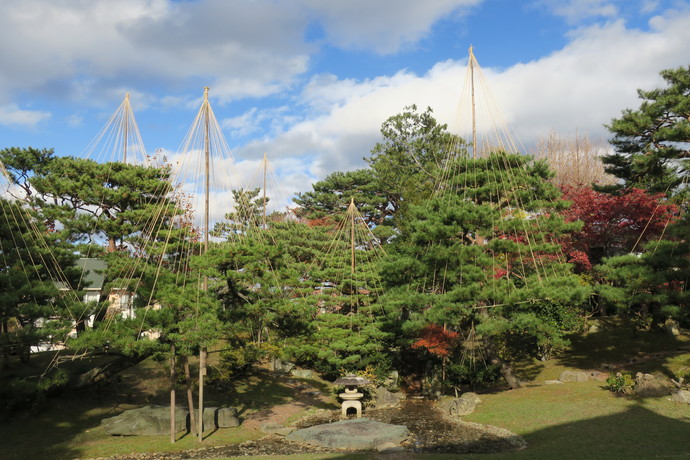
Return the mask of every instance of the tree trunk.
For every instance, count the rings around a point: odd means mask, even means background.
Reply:
[[[1,369],[5,369],[9,368],[9,355],[8,346],[0,346],[0,351]],[[0,335],[4,335],[7,331],[6,319],[4,317],[0,322]]]
[[[511,389],[516,389],[523,386],[523,382],[514,374],[513,369],[509,362],[507,362],[500,358],[490,341],[487,341],[486,352],[492,365],[499,365],[499,372],[505,381]]]
[[[191,375],[189,363],[189,357],[185,355],[184,360],[184,369],[186,385],[188,403],[188,407],[190,418],[190,430],[193,436],[196,436],[197,432],[196,419],[196,415],[194,409],[194,404],[192,386]]]
[[[23,364],[28,364],[30,360],[30,357],[31,345],[22,344],[20,345],[19,346],[19,354],[20,362]]]
[[[499,370],[502,376],[508,385],[512,389],[516,389],[522,387],[523,383],[513,372],[512,366],[506,362],[500,361],[500,366]]]

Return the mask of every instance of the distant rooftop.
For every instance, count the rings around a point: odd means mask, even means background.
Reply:
[[[97,258],[81,258],[76,261],[76,266],[81,269],[83,273],[80,286],[87,286],[82,289],[91,290],[96,290],[100,291],[103,287],[105,280],[105,270],[107,269],[107,265],[105,261]],[[63,282],[57,282],[58,289],[65,289],[66,287]]]

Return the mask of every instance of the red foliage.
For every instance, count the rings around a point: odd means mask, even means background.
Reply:
[[[335,225],[331,216],[326,216],[326,217],[314,219],[310,219],[306,221],[308,227],[331,227]]]
[[[502,278],[508,275],[509,273],[508,269],[502,268],[496,268],[494,271],[493,278],[498,279]]]
[[[591,270],[592,264],[589,256],[585,252],[578,250],[574,249],[570,249],[567,253],[568,257],[568,261],[581,269],[586,271]]]
[[[567,221],[580,220],[584,222],[583,228],[573,236],[566,246],[566,252],[571,256],[571,261],[577,264],[583,269],[591,268],[590,261],[597,262],[601,257],[613,255],[618,252],[628,252],[636,248],[636,244],[645,242],[658,236],[679,211],[675,205],[664,202],[664,194],[649,194],[640,189],[631,189],[626,194],[617,196],[598,192],[589,187],[563,187],[563,198],[573,202],[571,207],[563,212]]]
[[[446,330],[442,327],[433,323],[423,327],[421,336],[411,347],[415,349],[425,349],[430,353],[440,357],[444,357],[449,355],[451,347],[458,336],[457,332]]]

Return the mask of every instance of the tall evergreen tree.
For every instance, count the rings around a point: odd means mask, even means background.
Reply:
[[[690,160],[690,66],[665,70],[660,73],[668,87],[648,91],[638,90],[638,95],[643,100],[638,110],[625,109],[620,118],[615,119],[606,127],[615,135],[610,141],[617,152],[603,158],[607,172],[621,179],[622,183],[601,188],[602,190],[611,191],[634,187],[675,196],[681,201],[687,194],[687,184]]]
[[[0,159],[7,168],[14,183],[24,190],[25,196],[36,210],[40,208],[51,228],[62,231],[71,241],[104,244],[109,252],[127,248],[128,239],[155,225],[162,207],[168,202],[171,189],[169,181],[170,167],[151,167],[113,162],[101,164],[91,160],[73,157],[56,157],[51,150],[9,148],[0,151]]]
[[[259,227],[263,226],[263,217],[265,210],[265,206],[269,202],[269,198],[264,199],[260,194],[261,189],[257,188],[250,190],[241,189],[236,190],[232,190],[234,205],[234,211],[224,214],[224,220],[216,223],[211,233],[213,236],[226,238],[246,234]]]
[[[429,196],[439,179],[438,174],[456,154],[462,141],[447,131],[447,125],[436,122],[431,107],[422,113],[418,113],[415,104],[404,108],[403,112],[390,118],[383,123],[381,130],[383,141],[376,144],[372,150],[369,158],[365,158],[388,201],[388,205],[394,216],[405,207],[407,203],[419,203]]]
[[[301,207],[297,210],[299,217],[310,220],[331,217],[337,214],[344,213],[352,199],[358,204],[358,208],[364,217],[367,224],[372,228],[385,224],[386,219],[392,216],[392,211],[382,185],[376,178],[372,169],[360,169],[355,171],[343,172],[337,171],[312,185],[313,190],[308,192],[300,193],[292,200]]]
[[[566,332],[574,329],[581,306],[587,302],[589,290],[563,261],[558,235],[576,228],[578,224],[568,224],[556,212],[564,206],[556,187],[548,181],[551,174],[544,162],[529,163],[527,157],[498,152],[477,160],[461,158],[452,167],[456,172],[443,193],[410,208],[402,233],[395,245],[396,250],[385,264],[381,273],[389,291],[382,300],[392,326],[398,325],[398,342],[390,347],[410,354],[410,347],[431,324],[442,325],[465,336],[476,326],[487,354],[487,362],[493,362],[511,386],[519,386],[519,381],[512,373],[509,361],[526,356],[547,358],[553,350],[564,345]]]

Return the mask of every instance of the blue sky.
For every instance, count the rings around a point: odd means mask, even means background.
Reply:
[[[576,132],[605,140],[604,125],[626,108],[640,106],[635,90],[662,86],[659,70],[690,65],[690,3],[682,0],[296,0],[187,0],[0,0],[0,147],[26,146],[54,148],[58,155],[81,155],[128,93],[147,151],[159,150],[174,158],[202,100],[203,86],[210,86],[210,100],[232,152],[231,181],[242,186],[254,172],[266,152],[285,194],[308,190],[311,183],[334,171],[359,168],[379,137],[380,124],[410,104],[432,108],[437,118],[454,129],[471,44],[501,112],[527,149],[552,130],[567,137]]]

